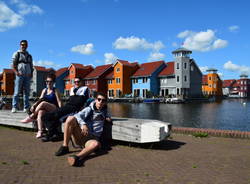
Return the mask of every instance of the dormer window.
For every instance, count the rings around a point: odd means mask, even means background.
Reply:
[[[120,68],[118,68],[117,67],[116,72],[120,72]]]

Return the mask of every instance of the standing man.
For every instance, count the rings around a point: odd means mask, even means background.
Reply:
[[[27,40],[21,40],[20,43],[20,50],[19,50],[13,54],[12,59],[12,64],[14,72],[16,76],[15,82],[14,93],[12,104],[12,113],[18,112],[17,111],[18,107],[19,95],[22,91],[24,95],[24,113],[25,111],[26,113],[30,106],[29,101],[30,85],[30,81],[32,77],[33,71],[33,61],[32,57],[27,51],[28,44]]]

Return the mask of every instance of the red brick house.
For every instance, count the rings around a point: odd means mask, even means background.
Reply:
[[[91,72],[85,77],[84,78],[84,82],[86,86],[90,89],[90,94],[93,95],[94,95],[95,92],[101,92],[105,94],[107,94],[108,89],[106,75],[110,73],[113,69],[113,68],[112,64],[106,64],[108,65],[104,65],[98,66]]]

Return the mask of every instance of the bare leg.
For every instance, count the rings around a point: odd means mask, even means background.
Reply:
[[[45,110],[46,112],[50,112],[56,110],[57,107],[53,104],[52,104],[44,101],[40,103],[36,108],[34,112],[35,113],[30,114],[35,117],[37,116],[39,111],[41,110]]]
[[[77,156],[81,158],[84,158],[93,152],[98,148],[100,147],[100,143],[96,140],[90,140],[86,142],[85,147],[85,148],[81,150],[82,151],[78,153]]]
[[[75,129],[79,127],[76,119],[74,116],[69,116],[66,120],[64,127],[64,135],[63,146],[68,146],[71,135],[72,135],[73,129]]]
[[[43,123],[41,117],[47,112],[45,110],[41,110],[38,112],[37,119],[38,131],[42,131],[43,129]]]

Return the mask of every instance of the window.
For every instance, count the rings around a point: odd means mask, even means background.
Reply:
[[[209,80],[211,80],[211,76],[209,76]]]
[[[119,84],[120,84],[120,78],[116,78],[116,83]]]
[[[112,79],[109,79],[108,82],[108,84],[112,84]]]
[[[214,84],[214,88],[216,88],[216,84]]]
[[[134,83],[138,83],[138,79],[136,78],[134,79],[132,79],[133,84]]]
[[[187,82],[187,76],[185,74],[184,79],[184,81]]]
[[[71,70],[71,74],[75,73],[73,72],[75,71]]]
[[[86,79],[86,85],[90,84],[89,83],[88,79],[87,81]]]
[[[96,84],[96,80],[93,80],[92,83],[95,84]]]
[[[117,67],[116,72],[120,72],[120,68],[118,68]]]
[[[74,83],[74,79],[72,79],[71,82],[72,86]]]
[[[148,78],[147,77],[143,77],[143,83],[147,83]]]
[[[179,76],[177,76],[177,82],[179,82]]]
[[[177,63],[177,69],[179,69],[179,63]]]
[[[187,63],[185,61],[184,65],[184,69],[188,68],[187,67]]]

